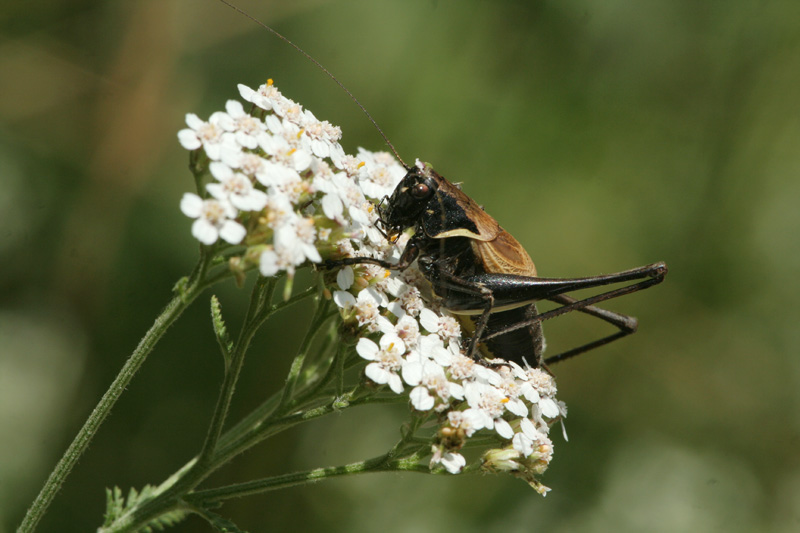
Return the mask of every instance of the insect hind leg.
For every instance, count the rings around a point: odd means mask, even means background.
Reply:
[[[545,359],[545,364],[555,363],[575,356],[606,344],[635,332],[639,323],[635,318],[596,307],[594,304],[644,289],[662,282],[667,272],[666,265],[662,263],[657,263],[622,273],[626,279],[649,278],[642,281],[580,300],[563,294],[544,297],[547,299],[564,305],[555,309],[539,314],[532,320],[521,322],[510,326],[504,330],[493,332],[485,337],[484,341],[526,326],[533,322],[540,322],[573,311],[579,311],[601,319],[618,327],[619,332]],[[604,278],[613,283],[615,275],[597,277],[596,279]]]
[[[553,356],[547,357],[544,362],[547,365],[554,364],[586,352],[627,336],[636,332],[638,327],[638,320],[634,317],[600,308],[592,305],[584,307],[580,307],[575,310],[600,319],[617,327],[618,331],[615,333],[602,338],[565,351]],[[567,295],[559,295],[549,299],[552,301],[566,305],[571,305],[580,301]]]

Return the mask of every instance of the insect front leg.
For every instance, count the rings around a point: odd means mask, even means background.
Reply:
[[[323,262],[324,268],[329,269],[339,268],[343,266],[363,264],[375,264],[389,270],[403,271],[411,265],[416,260],[420,253],[420,245],[417,239],[412,238],[407,244],[400,258],[397,263],[391,263],[385,260],[368,257],[353,257],[336,260],[327,260]]]

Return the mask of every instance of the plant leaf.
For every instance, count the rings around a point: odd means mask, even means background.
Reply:
[[[222,316],[221,307],[218,298],[212,294],[211,301],[211,306],[212,324],[219,347],[224,359],[226,371],[229,366],[233,349],[233,344],[230,338]]]

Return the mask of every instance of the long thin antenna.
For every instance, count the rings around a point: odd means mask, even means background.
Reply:
[[[272,28],[242,9],[226,0],[218,0],[222,3],[254,22],[291,46],[303,55],[325,73],[329,77],[351,98],[367,117],[375,127],[395,156],[407,170],[409,169],[391,142],[375,120],[367,110],[345,85],[317,60],[293,42]]]

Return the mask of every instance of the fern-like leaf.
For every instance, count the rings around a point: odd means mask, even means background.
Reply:
[[[233,343],[230,339],[226,326],[222,317],[221,307],[218,298],[212,295],[211,300],[211,305],[212,323],[216,338],[224,359],[226,370],[230,364],[231,354],[233,350]]]
[[[127,514],[132,512],[150,500],[157,495],[157,486],[147,485],[139,491],[131,487],[126,499],[118,486],[112,489],[106,488],[106,508],[103,525],[100,530],[113,525],[118,520],[126,518]],[[178,523],[188,515],[190,511],[183,509],[165,512],[138,529],[139,532],[148,533],[155,531],[162,531]]]

